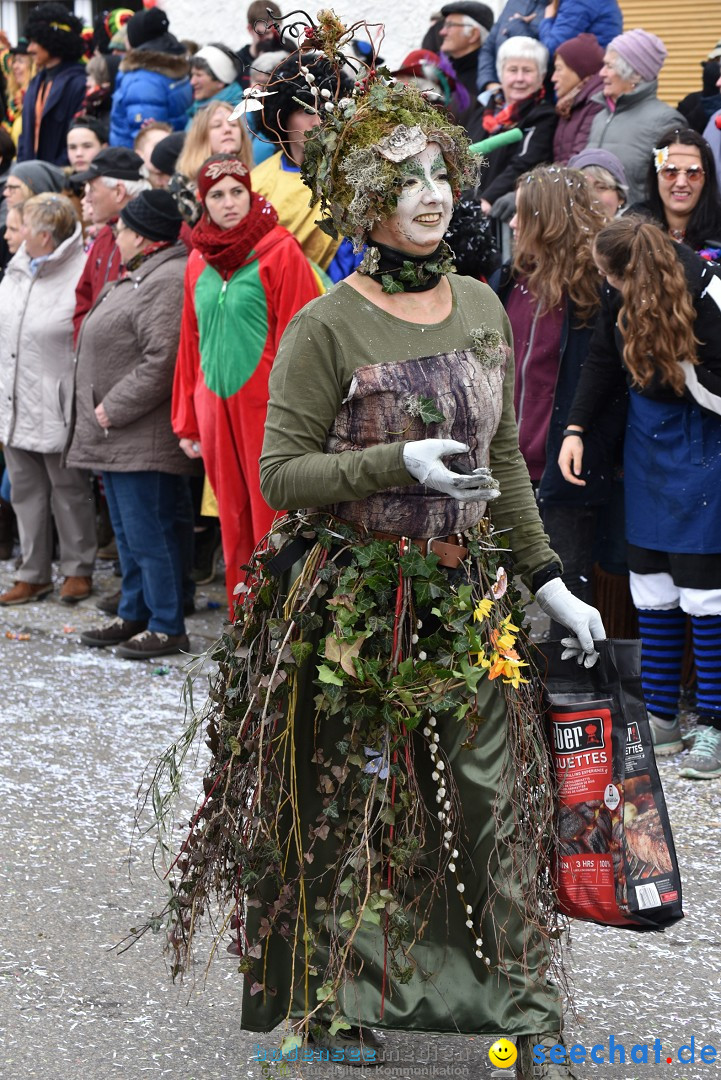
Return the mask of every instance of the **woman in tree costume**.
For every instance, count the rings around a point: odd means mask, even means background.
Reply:
[[[474,279],[453,277],[451,252],[442,242],[454,203],[474,171],[464,135],[421,93],[371,69],[360,74],[351,98],[318,98],[322,122],[308,137],[303,175],[337,230],[369,248],[360,271],[297,313],[283,336],[272,374],[260,483],[268,503],[291,512],[255,558],[234,626],[213,652],[220,665],[209,705],[165,758],[171,777],[200,726],[207,726],[211,749],[204,796],[176,862],[168,915],[178,971],[186,965],[197,919],[219,897],[224,911],[215,935],[229,934],[244,977],[242,1026],[260,1032],[292,1020],[282,1048],[299,1052],[304,1039],[321,1049],[376,1055],[372,1029],[519,1035],[519,1077],[570,1078],[569,1064],[533,1064],[532,1045],[561,1037],[561,997],[546,975],[554,960],[553,892],[548,868],[553,799],[536,692],[520,649],[518,595],[507,580],[511,565],[535,592],[541,607],[569,629],[568,654],[590,665],[604,630],[597,612],[569,594],[543,531],[518,443],[513,406],[513,374],[508,319],[491,290]],[[334,63],[357,27],[346,28],[328,11],[304,35]]]

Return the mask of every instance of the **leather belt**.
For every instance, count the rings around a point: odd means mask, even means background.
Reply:
[[[423,556],[431,552],[438,556],[439,564],[447,568],[457,569],[466,558],[468,554],[468,547],[459,542],[463,537],[459,534],[453,534],[444,538],[418,539],[403,537],[397,534],[369,530],[371,536],[377,540],[399,542],[404,539],[418,548]]]

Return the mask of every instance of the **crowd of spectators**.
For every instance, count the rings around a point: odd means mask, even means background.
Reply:
[[[260,495],[258,471],[270,372],[280,336],[302,306],[355,271],[363,254],[322,226],[302,179],[306,132],[316,124],[316,105],[353,89],[353,71],[343,88],[319,60],[310,81],[290,54],[297,43],[279,33],[276,0],[253,0],[247,12],[248,44],[180,41],[159,6],[119,8],[98,17],[90,34],[61,2],[34,6],[16,43],[0,31],[0,171],[5,193],[0,208],[0,433],[6,462],[0,493],[0,557],[16,559],[15,580],[0,605],[27,603],[53,593],[52,555],[59,555],[59,600],[72,604],[92,597],[98,523],[111,523],[99,546],[118,558],[122,589],[98,603],[113,621],[81,636],[87,647],[117,646],[120,656],[141,659],[190,649],[184,618],[193,612],[195,585],[212,579],[222,549],[230,613],[242,568],[274,517]],[[507,309],[516,340],[517,410],[522,446],[552,542],[564,558],[566,584],[583,598],[609,589],[605,618],[612,632],[637,633],[624,546],[622,459],[626,392],[619,386],[587,441],[584,469],[597,480],[578,494],[556,463],[583,364],[607,307],[604,290],[624,294],[619,275],[597,276],[594,238],[611,221],[649,221],[683,257],[688,282],[699,283],[686,257],[704,259],[712,297],[721,248],[721,42],[700,59],[699,84],[675,107],[659,98],[659,77],[668,54],[662,39],[640,27],[625,28],[617,0],[508,0],[498,15],[478,0],[446,2],[392,75],[428,94],[477,142],[505,135],[487,157],[478,186],[463,193],[449,235],[461,272],[492,283]],[[721,658],[721,629],[697,619],[721,620],[721,543],[689,547],[711,563],[690,575],[711,594],[700,608],[674,593],[665,603],[696,620],[697,646]],[[679,744],[676,712],[647,680],[659,753]],[[721,689],[702,685],[709,728],[719,733],[706,775],[721,775]],[[719,423],[714,381],[696,396],[707,427]],[[679,685],[681,653],[665,683]]]

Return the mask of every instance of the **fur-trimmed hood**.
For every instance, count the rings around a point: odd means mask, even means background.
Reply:
[[[120,72],[127,72],[141,70],[147,70],[155,72],[173,80],[181,79],[189,75],[190,65],[184,55],[175,55],[165,52],[140,48],[129,51],[120,64]]]

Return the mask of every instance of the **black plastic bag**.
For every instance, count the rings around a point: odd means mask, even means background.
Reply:
[[[546,663],[540,662],[547,706],[547,731],[559,789],[557,828],[559,839],[555,862],[559,908],[570,916],[607,925],[640,929],[659,929],[683,917],[680,879],[669,819],[656,765],[649,723],[643,698],[640,674],[640,641],[607,640],[596,644],[600,654],[597,664],[589,669],[560,657],[564,647],[557,641],[538,645]]]

